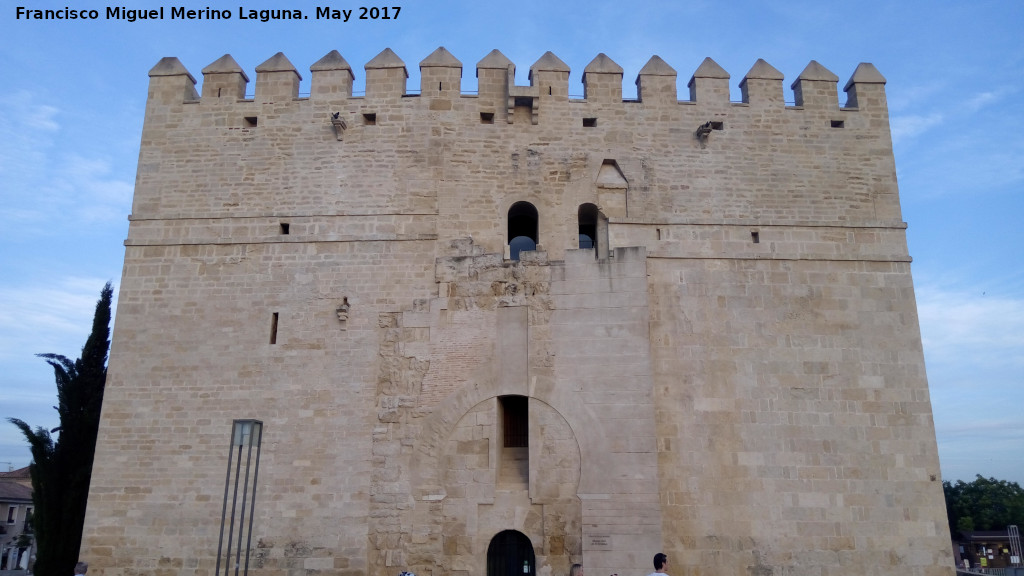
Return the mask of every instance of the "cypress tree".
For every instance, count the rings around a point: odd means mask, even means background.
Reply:
[[[40,576],[66,576],[72,573],[79,554],[106,375],[106,365],[110,342],[112,288],[109,282],[103,288],[95,310],[91,332],[82,350],[81,357],[73,361],[59,354],[39,354],[54,370],[58,396],[59,427],[49,431],[41,427],[32,430],[28,424],[16,418],[7,419],[21,430],[29,444],[33,459],[30,468],[33,489],[34,517],[33,524],[37,547],[37,556],[34,573]],[[60,432],[56,440],[50,434]]]

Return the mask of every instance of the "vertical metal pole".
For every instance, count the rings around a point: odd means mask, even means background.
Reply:
[[[241,464],[241,456],[242,446],[238,445],[238,457],[236,461],[234,491],[233,489],[231,512],[229,522],[229,526],[227,550],[227,556],[229,560],[232,555],[232,545],[234,537],[236,507],[237,507],[239,475]],[[230,566],[226,566],[225,574],[230,573]]]
[[[1015,524],[1008,526],[1008,532],[1011,550],[1011,555],[1015,558],[1014,565],[1020,565],[1022,560],[1021,557],[1021,543],[1018,528]]]
[[[250,431],[245,470],[245,475],[242,487],[242,498],[240,510],[238,542],[235,561],[235,576],[239,576],[240,566],[242,542],[242,531],[245,526],[246,506],[248,495],[248,482],[252,459],[252,431]]]
[[[262,422],[254,420],[234,420],[233,425],[225,485],[224,501],[221,514],[221,527],[218,544],[215,572],[216,576],[226,576],[232,574],[230,562],[234,560],[234,576],[248,573],[257,481],[262,439]],[[245,561],[243,566],[241,559],[242,545],[246,547]],[[242,469],[243,447],[245,451],[244,475]],[[229,495],[231,500],[230,515],[227,510]],[[252,476],[251,495],[249,481]],[[222,560],[225,571],[221,572]],[[252,460],[255,447],[255,462]],[[232,469],[235,478],[232,483]],[[240,483],[242,488],[240,495],[239,490]],[[227,538],[225,547],[225,531]]]
[[[256,460],[253,474],[252,497],[250,503],[250,509],[248,531],[246,549],[245,570],[244,574],[247,575],[251,546],[252,527],[254,515],[254,509],[261,450],[262,432],[262,424],[260,424],[258,433],[259,435],[256,441],[257,452],[256,453]]]
[[[222,508],[221,521],[221,527],[218,544],[216,565],[215,570],[215,575],[220,576],[220,566],[222,555],[222,549],[224,537],[224,523],[226,516],[228,496],[230,488],[231,466],[233,460],[234,448],[234,426],[232,432],[232,441],[229,447],[229,457],[225,479],[224,500]]]

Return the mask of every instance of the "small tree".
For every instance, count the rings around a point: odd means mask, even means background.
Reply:
[[[28,424],[16,418],[7,419],[21,430],[29,444],[33,459],[30,467],[34,506],[33,527],[37,545],[37,557],[34,573],[40,576],[66,576],[72,573],[79,554],[106,375],[106,364],[109,347],[112,289],[109,281],[103,289],[95,310],[91,332],[82,350],[81,357],[73,361],[64,356],[55,354],[39,354],[54,370],[58,396],[59,427],[49,431],[41,427],[32,430]],[[59,436],[55,441],[51,434],[59,431]]]

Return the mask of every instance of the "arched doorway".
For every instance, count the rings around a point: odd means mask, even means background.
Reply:
[[[487,554],[487,576],[535,576],[536,571],[534,550],[530,539],[520,532],[513,530],[505,530],[494,536],[489,544]]]

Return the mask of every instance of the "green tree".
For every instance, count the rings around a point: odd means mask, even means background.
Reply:
[[[91,332],[82,350],[81,357],[73,361],[59,354],[39,354],[54,370],[58,396],[59,427],[49,431],[42,427],[32,430],[28,424],[16,418],[7,419],[21,430],[29,444],[33,460],[30,466],[34,505],[33,526],[37,544],[37,557],[34,573],[40,576],[66,576],[72,573],[79,554],[106,375],[106,365],[109,346],[112,288],[109,282],[103,288],[95,310]],[[50,434],[60,432],[56,440]]]
[[[947,481],[943,482],[948,518],[951,529],[962,532],[972,531],[1003,530],[1010,525],[1024,525],[1024,490],[1015,482],[987,478],[977,475],[975,480],[969,483],[959,480],[954,483]]]

